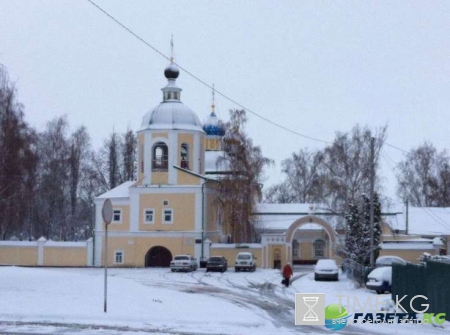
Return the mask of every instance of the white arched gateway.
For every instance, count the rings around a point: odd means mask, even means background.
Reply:
[[[309,246],[316,259],[319,258],[336,258],[336,233],[332,226],[326,221],[320,217],[313,215],[306,215],[293,221],[286,230],[275,233],[263,233],[261,237],[262,251],[262,266],[265,268],[279,268],[287,262],[293,263],[293,246],[299,250],[299,243],[294,239],[297,236],[308,233],[300,228],[313,224],[320,227],[326,234],[326,238],[318,237],[313,239]]]

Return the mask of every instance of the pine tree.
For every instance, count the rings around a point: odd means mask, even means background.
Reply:
[[[344,265],[346,269],[358,270],[370,264],[371,245],[370,238],[371,233],[370,216],[370,198],[366,195],[362,195],[361,200],[356,203],[349,204],[345,217],[347,224],[347,232],[344,251]],[[374,201],[374,258],[378,258],[380,239],[381,241],[381,207],[378,195],[374,194]],[[353,276],[358,280],[363,279],[363,277]]]
[[[345,243],[345,259],[344,263],[346,268],[353,268],[355,263],[359,263],[360,246],[360,242],[362,234],[362,229],[360,213],[359,209],[357,205],[353,203],[349,204],[347,213],[345,214],[345,218],[347,222],[347,233]]]

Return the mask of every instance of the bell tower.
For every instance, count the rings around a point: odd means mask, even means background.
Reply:
[[[159,105],[144,116],[138,135],[138,156],[139,162],[138,185],[183,185],[200,183],[199,178],[189,179],[186,174],[185,170],[198,175],[204,175],[204,140],[205,134],[198,116],[189,108],[181,102],[181,93],[182,89],[177,86],[176,81],[180,73],[178,66],[173,61],[171,57],[171,61],[164,71],[164,75],[168,82],[166,86],[162,88],[162,101]]]

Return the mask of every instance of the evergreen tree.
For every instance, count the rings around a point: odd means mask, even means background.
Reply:
[[[354,202],[349,204],[345,217],[347,224],[347,232],[344,251],[344,264],[345,268],[354,270],[370,264],[370,256],[371,252],[370,239],[371,234],[370,217],[370,199],[367,195],[363,195],[358,202]],[[375,192],[374,197],[374,240],[373,244],[374,248],[374,259],[378,258],[379,250],[379,245],[381,241],[381,207],[378,196]]]
[[[360,242],[362,235],[362,231],[361,218],[359,209],[357,205],[353,203],[348,205],[348,210],[345,214],[345,218],[347,223],[347,232],[345,244],[345,259],[344,263],[346,268],[353,268],[354,264],[360,263],[359,255],[360,253]]]

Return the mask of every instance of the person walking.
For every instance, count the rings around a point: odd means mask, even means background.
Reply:
[[[293,274],[293,270],[290,263],[288,262],[287,262],[283,269],[282,276],[283,274],[284,280],[284,285],[287,287],[289,287],[290,283],[290,278],[291,278]]]

